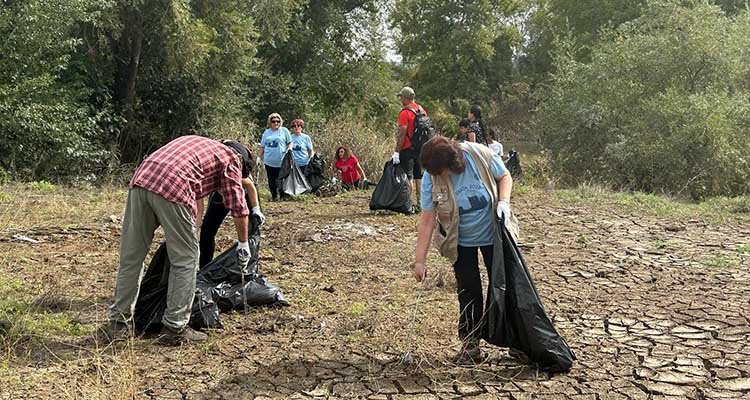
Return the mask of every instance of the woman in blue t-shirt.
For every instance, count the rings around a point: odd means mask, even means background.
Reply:
[[[272,197],[272,201],[277,201],[280,197],[277,181],[283,158],[286,152],[292,148],[292,139],[290,133],[283,125],[283,120],[278,113],[271,113],[267,119],[267,129],[263,132],[260,143],[260,153],[264,163],[267,175],[268,183]]]
[[[479,346],[484,299],[479,269],[478,253],[481,252],[487,269],[492,267],[495,212],[499,218],[510,217],[510,198],[512,186],[512,179],[499,156],[492,154],[488,175],[496,180],[497,194],[491,196],[488,186],[481,178],[483,165],[478,165],[467,151],[472,151],[481,155],[480,150],[471,146],[482,147],[472,143],[463,144],[438,136],[424,144],[421,151],[420,160],[425,171],[421,184],[421,213],[419,223],[414,272],[417,281],[423,281],[427,272],[425,262],[436,222],[436,206],[451,207],[451,194],[441,192],[433,199],[433,181],[438,176],[451,181],[458,219],[457,258],[453,266],[457,282],[457,288],[460,310],[458,333],[464,343],[455,361],[461,364],[479,363],[484,357]],[[495,199],[498,206],[492,205]],[[452,227],[443,227],[450,231]]]
[[[304,133],[303,132],[305,123],[304,120],[298,118],[293,120],[291,124],[292,134],[292,153],[295,164],[301,169],[304,174],[307,173],[306,168],[310,161],[314,155],[313,145],[310,136]]]

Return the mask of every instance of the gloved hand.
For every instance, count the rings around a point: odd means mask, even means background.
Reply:
[[[508,199],[503,199],[498,202],[496,211],[498,216],[505,224],[510,216],[511,211],[510,200]]]
[[[265,221],[265,217],[261,210],[259,206],[256,206],[252,208],[252,214],[258,216],[260,220],[260,225],[262,225]]]
[[[396,165],[400,163],[399,152],[394,152],[392,155],[392,162],[395,166]]]
[[[245,273],[250,260],[250,254],[249,243],[246,241],[242,242],[238,242],[237,247],[237,251],[238,263],[240,268],[243,273]]]

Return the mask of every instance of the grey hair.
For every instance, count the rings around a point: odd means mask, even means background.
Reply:
[[[280,126],[283,126],[284,121],[280,114],[276,113],[270,113],[267,119],[267,128],[270,128],[271,126],[271,119],[274,117],[278,117],[281,122]]]

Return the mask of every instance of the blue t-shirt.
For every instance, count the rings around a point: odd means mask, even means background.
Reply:
[[[309,162],[313,149],[311,138],[306,134],[303,133],[298,136],[296,135],[292,135],[292,144],[293,142],[292,152],[295,163],[299,166],[302,167],[306,166]]]
[[[462,174],[450,174],[451,179],[454,187],[456,200],[459,208],[459,230],[458,245],[466,247],[473,247],[484,246],[493,244],[493,237],[494,233],[493,220],[494,211],[492,205],[490,194],[483,182],[472,157],[464,151],[464,157],[466,161],[466,168]],[[424,211],[433,211],[435,207],[432,195],[432,179],[429,173],[425,171],[421,183],[421,206]],[[497,178],[505,174],[506,169],[500,157],[495,155],[490,166],[492,175]]]
[[[273,167],[277,168],[281,167],[283,157],[287,150],[289,144],[292,140],[290,133],[284,126],[277,130],[266,129],[261,137],[260,146],[263,147],[263,154],[264,164]]]

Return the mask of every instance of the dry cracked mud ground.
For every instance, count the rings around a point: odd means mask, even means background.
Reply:
[[[113,346],[97,341],[90,332],[105,319],[117,266],[118,224],[125,193],[117,190],[93,200],[78,192],[36,197],[22,191],[6,204],[0,242],[0,276],[20,279],[30,300],[80,327],[81,333],[60,332],[19,336],[2,360],[0,399],[53,398],[236,399],[293,398],[434,399],[735,399],[750,398],[750,306],[748,262],[750,226],[745,218],[718,223],[699,218],[664,216],[592,201],[570,201],[548,192],[529,190],[515,195],[514,208],[522,225],[522,249],[550,317],[579,357],[570,373],[551,376],[514,361],[504,349],[485,347],[490,355],[486,363],[469,369],[449,363],[459,344],[455,336],[457,305],[453,276],[448,264],[431,254],[429,281],[423,287],[414,282],[409,269],[416,233],[416,216],[375,215],[367,212],[368,192],[349,193],[339,197],[267,204],[268,221],[263,232],[261,271],[282,288],[293,305],[278,309],[263,308],[223,315],[225,330],[211,332],[209,344],[175,349],[160,347],[149,336]],[[220,233],[219,247],[230,245],[232,228],[227,224]],[[41,242],[33,244],[13,236],[20,234]],[[56,218],[34,219],[35,211]]]

